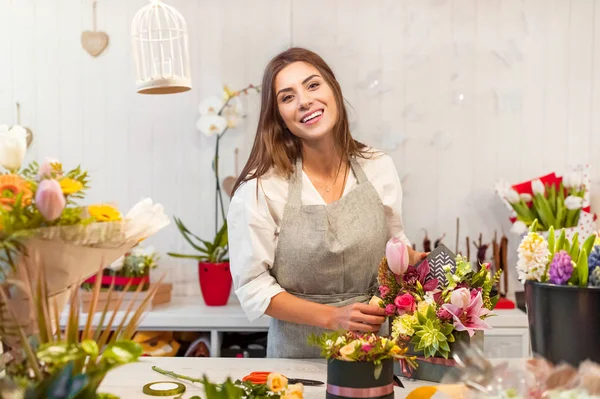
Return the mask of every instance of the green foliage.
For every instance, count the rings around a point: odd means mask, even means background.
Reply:
[[[438,355],[442,356],[447,359],[450,353],[449,343],[454,341],[454,337],[452,333],[455,327],[451,323],[445,322],[443,324],[437,316],[434,306],[428,306],[426,313],[416,312],[418,321],[413,327],[415,332],[410,341],[413,344],[416,351],[422,351],[426,358]]]
[[[185,226],[181,220],[176,217],[174,219],[178,229],[184,238],[199,254],[193,255],[168,252],[169,256],[180,258],[194,259],[205,262],[214,263],[226,262],[229,260],[226,257],[228,250],[228,241],[227,222],[225,221],[212,242],[204,240],[194,234]]]

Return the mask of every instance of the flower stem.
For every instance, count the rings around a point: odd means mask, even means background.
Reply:
[[[200,383],[202,382],[202,379],[194,378],[179,374],[176,373],[172,371],[162,369],[156,366],[152,366],[152,370],[164,375],[172,377],[177,379],[186,380],[191,382]]]
[[[214,164],[214,169],[216,182],[215,201],[215,236],[218,232],[218,226],[219,204],[221,209],[221,215],[224,222],[225,219],[225,213],[222,196],[220,188],[219,173],[218,160],[219,162],[219,146],[220,140],[223,135],[228,129],[227,128],[219,135],[217,135],[215,151]]]

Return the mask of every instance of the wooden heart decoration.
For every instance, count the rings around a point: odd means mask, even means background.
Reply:
[[[85,31],[82,33],[81,40],[82,46],[91,56],[95,57],[102,53],[108,45],[109,37],[107,33],[100,31]]]

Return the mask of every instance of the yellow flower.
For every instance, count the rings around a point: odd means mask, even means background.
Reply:
[[[304,386],[300,383],[296,383],[296,384],[289,385],[284,395],[281,396],[281,399],[303,399]]]
[[[62,190],[65,195],[73,194],[80,191],[83,187],[82,183],[74,179],[70,178],[65,178],[59,181]]]
[[[285,390],[287,387],[288,382],[287,378],[279,373],[270,373],[267,378],[267,388],[271,391],[276,393]]]
[[[111,205],[105,204],[101,204],[99,205],[91,205],[87,208],[90,215],[92,217],[98,221],[102,222],[113,221],[121,220],[121,215],[117,208]]]
[[[392,323],[392,338],[396,340],[400,335],[411,336],[414,334],[414,325],[416,325],[418,321],[416,315],[405,314],[395,318]]]
[[[429,303],[425,301],[420,301],[418,304],[417,308],[419,313],[425,314],[426,313],[428,308],[429,308]]]

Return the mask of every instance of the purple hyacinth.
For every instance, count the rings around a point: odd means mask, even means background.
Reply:
[[[549,273],[549,279],[551,283],[559,285],[565,284],[571,276],[573,269],[572,259],[566,251],[562,250],[555,254],[551,263]]]

